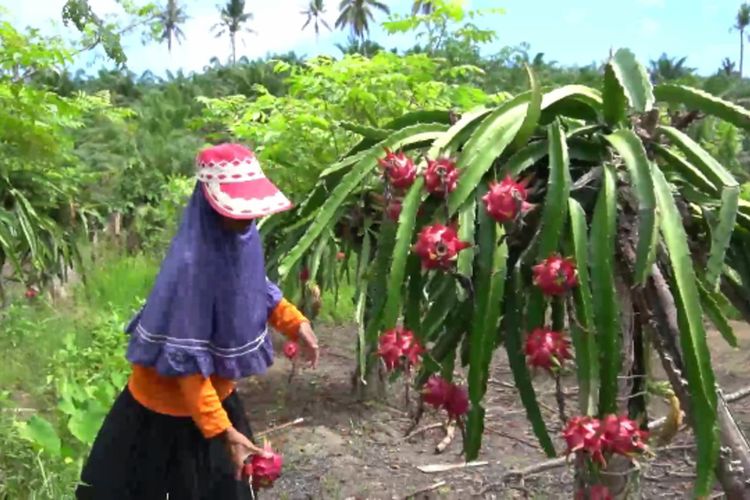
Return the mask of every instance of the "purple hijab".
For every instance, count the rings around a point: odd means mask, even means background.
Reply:
[[[243,233],[232,232],[220,226],[220,217],[209,205],[198,182],[145,305],[125,329],[130,335],[127,357],[129,362],[155,368],[161,375],[176,376],[200,373],[207,377],[213,374],[232,380],[264,372],[273,363],[273,351],[267,324],[268,316],[282,298],[279,288],[266,278],[262,244],[254,221]]]

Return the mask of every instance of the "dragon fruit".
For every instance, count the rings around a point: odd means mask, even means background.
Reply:
[[[422,397],[424,402],[436,408],[440,408],[444,406],[451,391],[452,386],[448,381],[437,375],[433,375],[429,377],[422,390]]]
[[[384,168],[386,178],[391,186],[396,189],[408,189],[414,182],[416,178],[417,170],[413,160],[407,156],[402,152],[394,153],[386,148],[386,156],[378,160],[379,165]]]
[[[528,335],[525,345],[525,352],[528,366],[553,371],[557,369],[567,360],[572,358],[570,350],[570,342],[562,333],[543,328],[536,328]]]
[[[614,498],[609,490],[606,486],[600,484],[596,484],[591,486],[584,490],[578,490],[575,495],[575,500],[614,500]]]
[[[567,446],[567,454],[574,453],[583,453],[587,455],[594,461],[602,465],[607,465],[603,453],[604,449],[604,445],[601,434],[600,423],[598,419],[586,416],[578,416],[570,419],[566,427],[563,432],[563,437]]]
[[[299,348],[296,342],[289,341],[284,344],[283,349],[284,354],[288,359],[293,360],[297,357]]]
[[[421,356],[424,350],[420,343],[414,336],[412,331],[400,327],[396,327],[381,334],[379,342],[378,354],[383,360],[387,370],[391,371],[401,367],[407,368],[417,365],[421,362]]]
[[[458,170],[454,161],[449,158],[437,158],[439,159],[429,161],[424,174],[425,178],[425,185],[429,193],[436,195],[442,196],[455,190],[460,171]]]
[[[264,455],[253,455],[249,462],[245,464],[243,471],[244,475],[251,478],[253,487],[257,489],[268,488],[272,487],[275,482],[281,474],[283,462],[283,457],[272,450],[270,444],[266,443],[264,446]]]
[[[398,221],[402,208],[402,204],[401,200],[396,199],[392,199],[388,204],[386,208],[386,213],[388,218],[394,222]]]
[[[564,294],[578,284],[578,276],[575,262],[571,259],[563,258],[558,255],[552,255],[532,268],[534,284],[539,287],[544,294],[550,296],[556,296]]]
[[[470,244],[458,239],[455,229],[451,227],[439,224],[435,224],[430,226],[425,227],[419,234],[417,242],[413,247],[413,251],[420,257],[423,268],[428,269],[449,269],[457,259],[458,252],[470,246]]]
[[[606,450],[629,457],[647,450],[647,446],[645,441],[648,437],[648,432],[640,429],[635,421],[630,419],[625,416],[607,415],[601,421],[602,438]]]
[[[526,212],[533,206],[526,202],[527,192],[523,185],[514,181],[509,175],[501,182],[492,182],[489,187],[489,191],[482,198],[487,212],[494,220],[500,223],[507,223],[515,220],[519,214]]]
[[[464,415],[468,412],[469,406],[468,394],[465,387],[452,384],[445,403],[444,406],[450,418],[456,419]]]

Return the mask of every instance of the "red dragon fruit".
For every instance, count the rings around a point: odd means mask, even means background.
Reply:
[[[398,221],[402,208],[402,204],[401,200],[396,199],[392,199],[388,204],[386,208],[386,213],[388,218],[394,222]]]
[[[390,371],[400,367],[408,368],[416,365],[421,362],[421,356],[424,350],[420,343],[414,336],[412,331],[400,327],[396,327],[381,334],[379,341],[378,355],[382,358],[385,364],[386,368]]]
[[[273,451],[270,444],[266,443],[264,447],[264,455],[253,455],[249,463],[246,463],[243,469],[244,476],[252,478],[253,487],[257,489],[268,488],[272,487],[275,482],[281,474],[283,462],[282,456]]]
[[[452,384],[445,403],[444,406],[450,418],[456,419],[466,414],[469,408],[469,403],[467,391],[465,387]]]
[[[470,244],[459,239],[454,228],[438,224],[425,227],[420,233],[417,242],[413,247],[413,251],[420,257],[423,268],[428,269],[449,269],[457,259],[458,252],[470,246]]]
[[[584,490],[578,490],[575,495],[575,500],[614,500],[614,498],[607,487],[601,484],[597,484],[591,486]]]
[[[35,298],[37,297],[39,292],[36,288],[29,286],[31,287],[28,287],[24,294],[26,298],[30,300]]]
[[[544,369],[550,371],[556,370],[567,360],[572,358],[570,350],[570,342],[562,333],[543,328],[536,328],[528,335],[525,345],[525,352],[528,366]]]
[[[572,417],[568,422],[563,432],[563,437],[567,446],[567,454],[574,453],[582,453],[587,454],[593,461],[603,465],[607,465],[603,453],[603,443],[600,426],[600,421],[596,418],[585,416]]]
[[[482,197],[487,213],[496,221],[500,223],[507,223],[515,220],[519,214],[526,212],[533,206],[526,202],[527,196],[527,192],[525,188],[521,183],[517,183],[509,176],[500,182],[492,182],[489,187],[489,191]]]
[[[297,343],[292,341],[284,343],[283,350],[284,355],[289,359],[293,360],[297,357],[299,348]]]
[[[386,156],[378,160],[379,165],[384,168],[385,175],[389,183],[393,188],[400,189],[408,189],[414,182],[416,178],[417,170],[413,160],[407,156],[402,152],[394,153],[386,148]]]
[[[303,283],[307,282],[309,280],[310,276],[309,270],[305,265],[300,271],[299,276],[299,280]]]
[[[439,158],[435,160],[430,160],[424,174],[425,178],[425,185],[429,193],[442,196],[455,190],[458,178],[460,172],[457,168],[455,162],[449,158]]]
[[[545,295],[555,296],[564,294],[578,284],[578,276],[575,262],[571,259],[563,258],[558,255],[552,255],[532,268],[534,284],[539,287]]]
[[[629,457],[643,452],[647,450],[646,441],[648,437],[648,432],[640,429],[635,421],[630,419],[625,416],[607,415],[601,420],[602,439],[604,443],[604,448],[608,451]]]
[[[342,261],[346,258],[346,254],[343,252],[339,251],[336,255],[336,260],[338,261]]]
[[[452,386],[448,381],[437,375],[433,375],[429,377],[422,390],[422,397],[424,402],[436,408],[444,407],[450,393]]]

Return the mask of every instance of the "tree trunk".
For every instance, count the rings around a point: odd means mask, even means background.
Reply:
[[[232,33],[230,33],[231,46],[232,54],[232,66],[236,65],[236,35],[233,31]]]
[[[658,266],[654,264],[651,276],[645,286],[635,289],[634,296],[642,316],[641,320],[645,329],[650,330],[653,334],[650,339],[658,353],[662,365],[689,423],[693,424],[690,393],[686,381],[681,375],[684,368],[681,354],[676,342],[680,335],[674,298],[667,282]],[[722,391],[718,388],[717,421],[720,434],[721,449],[715,471],[717,477],[726,495],[729,500],[741,500],[750,498],[750,445],[737,424],[724,400]],[[625,261],[632,271],[635,261],[635,252],[631,242],[621,241],[621,251]]]
[[[744,56],[744,29],[740,30],[740,57],[739,68],[740,80],[743,76]]]

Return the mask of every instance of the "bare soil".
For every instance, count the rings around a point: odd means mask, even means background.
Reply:
[[[564,466],[520,480],[514,478],[497,485],[507,472],[548,460],[537,445],[515,391],[504,350],[498,351],[486,400],[486,430],[480,459],[488,465],[439,473],[423,473],[417,467],[432,464],[462,464],[460,432],[443,454],[436,454],[436,445],[446,436],[443,428],[434,428],[407,440],[403,437],[412,422],[405,408],[403,381],[390,385],[388,402],[378,403],[358,402],[352,387],[352,375],[356,362],[352,347],[356,333],[354,325],[317,327],[322,349],[321,366],[315,371],[301,371],[289,382],[291,363],[280,358],[265,377],[245,381],[239,388],[255,431],[262,431],[303,417],[304,423],[268,434],[268,438],[285,456],[284,476],[262,498],[295,499],[390,499],[394,498],[449,499],[572,498],[572,467]],[[688,430],[682,430],[667,447],[658,450],[655,457],[643,462],[643,498],[690,498],[694,463],[693,440]],[[750,384],[750,324],[733,323],[741,349],[731,349],[715,331],[709,335],[715,369],[723,390],[731,392]],[[561,427],[557,414],[553,382],[539,374],[535,383],[551,433],[557,438]],[[750,431],[750,402],[750,398],[731,404],[746,433]],[[439,423],[441,415],[427,411],[418,427]],[[665,406],[656,403],[651,418],[662,416]],[[564,385],[572,394],[575,381],[568,379]],[[558,451],[564,450],[559,437],[556,443]],[[574,394],[567,407],[574,408]],[[428,489],[443,481],[440,487]]]

